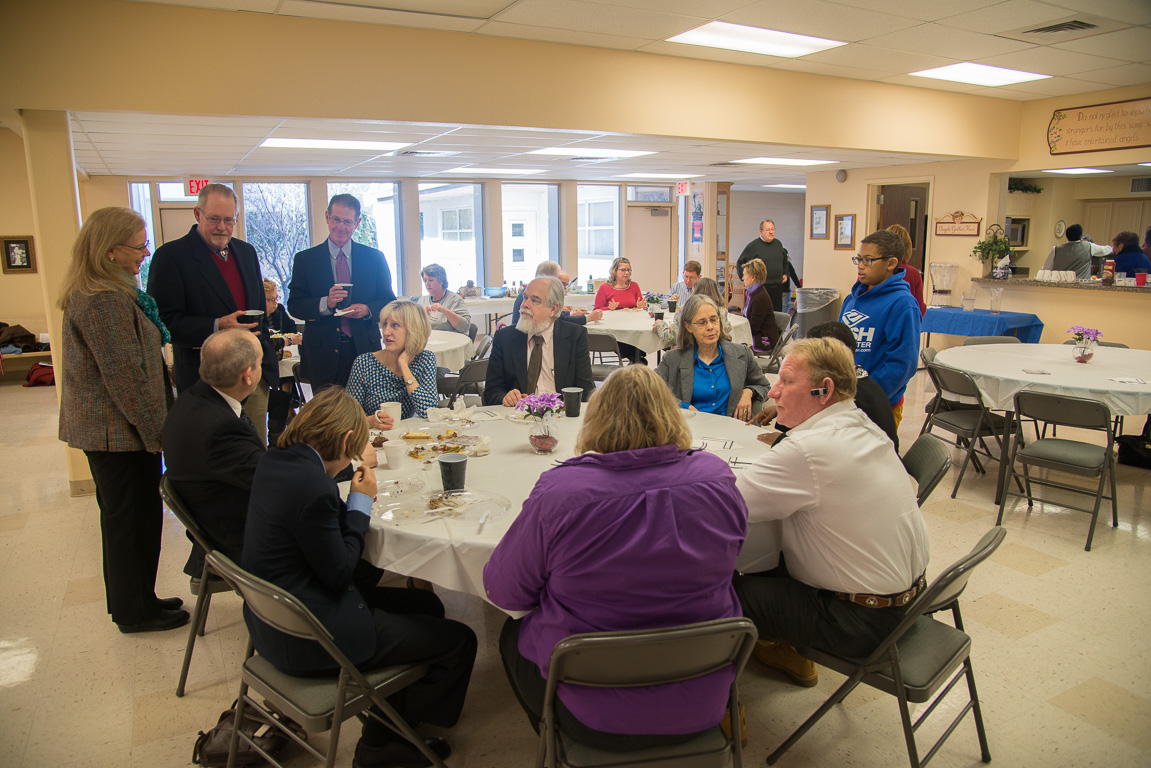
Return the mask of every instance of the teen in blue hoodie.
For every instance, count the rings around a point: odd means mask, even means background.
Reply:
[[[897,234],[885,231],[877,231],[862,239],[859,254],[852,259],[856,265],[858,279],[842,306],[840,320],[850,327],[857,340],[856,364],[866,370],[888,397],[897,425],[901,421],[904,392],[917,367],[921,319],[918,305],[899,267],[905,248]]]

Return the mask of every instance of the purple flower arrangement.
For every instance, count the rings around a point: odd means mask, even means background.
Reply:
[[[528,395],[520,399],[515,406],[516,410],[523,411],[528,415],[538,418],[541,418],[548,414],[557,414],[564,410],[562,395],[558,393],[543,393],[539,394]]]
[[[1081,325],[1074,325],[1066,331],[1073,336],[1074,341],[1078,343],[1088,341],[1098,342],[1103,334],[1100,330],[1092,328],[1088,328]]]

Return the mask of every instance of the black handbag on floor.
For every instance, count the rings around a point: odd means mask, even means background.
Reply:
[[[1115,439],[1118,446],[1118,463],[1142,468],[1151,469],[1151,416],[1149,416],[1140,435],[1122,435]]]
[[[233,702],[232,708],[222,713],[216,726],[206,732],[200,731],[194,746],[192,762],[207,768],[226,768],[234,726],[237,702]],[[277,726],[272,724],[263,712],[249,704],[245,709],[241,731],[251,738],[268,754],[277,757],[290,740]],[[235,766],[257,766],[265,764],[265,760],[249,743],[240,740]],[[302,738],[306,739],[306,731],[290,719],[278,713],[272,713],[276,719]]]

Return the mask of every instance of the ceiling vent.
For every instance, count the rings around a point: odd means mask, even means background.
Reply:
[[[997,33],[997,36],[1038,45],[1048,45],[1071,41],[1125,28],[1129,26],[1109,19],[1085,14],[1078,14],[1050,22],[1038,27],[1028,27]]]
[[[1132,177],[1130,183],[1130,193],[1147,193],[1151,192],[1151,177]]]

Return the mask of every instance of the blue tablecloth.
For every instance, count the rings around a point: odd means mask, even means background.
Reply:
[[[1007,312],[992,314],[987,309],[979,309],[968,311],[953,307],[949,308],[929,307],[922,321],[921,331],[927,333],[939,333],[964,336],[982,336],[1017,335],[1023,343],[1039,343],[1044,325],[1036,315],[1027,313]]]

